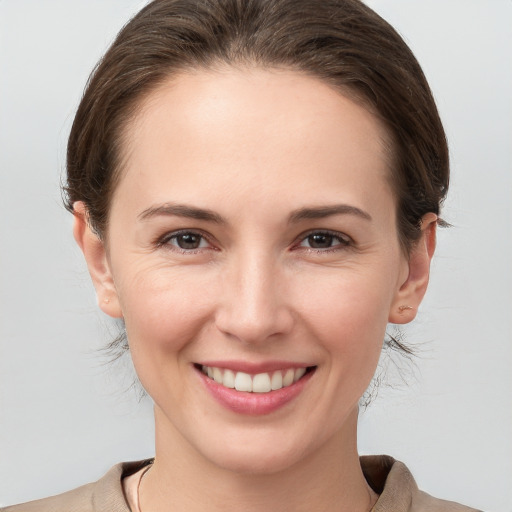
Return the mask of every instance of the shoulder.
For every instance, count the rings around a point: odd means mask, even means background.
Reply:
[[[131,462],[118,464],[113,467],[99,480],[58,495],[17,505],[0,508],[0,512],[52,512],[63,510],[70,512],[130,512],[122,489],[122,478],[137,471],[148,464],[150,460]]]
[[[402,463],[388,456],[364,456],[360,458],[363,471],[369,484],[380,496],[371,512],[480,512],[475,509],[453,502],[435,498],[424,492],[419,490],[415,481],[408,468]]]

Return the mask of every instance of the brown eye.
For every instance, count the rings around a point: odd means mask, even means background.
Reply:
[[[308,244],[312,248],[318,248],[322,249],[331,247],[333,243],[333,236],[328,234],[312,234],[307,237]]]
[[[350,245],[350,240],[344,234],[333,232],[321,232],[319,231],[308,234],[301,242],[299,247],[321,250],[341,248]]]
[[[176,247],[183,250],[194,250],[206,247],[208,247],[208,243],[201,234],[193,232],[183,232],[179,233],[176,233],[169,237],[167,243]]]

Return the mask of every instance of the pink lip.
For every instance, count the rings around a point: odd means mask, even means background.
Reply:
[[[217,402],[226,408],[236,413],[250,415],[262,415],[269,414],[281,408],[298,396],[303,390],[313,375],[314,370],[305,374],[301,379],[287,387],[265,393],[240,392],[223,386],[196,369],[196,373],[200,377],[203,384],[207,390]],[[286,368],[290,368],[289,363],[288,366],[279,366],[278,369]],[[220,365],[216,367],[227,368]]]
[[[215,361],[202,361],[197,363],[198,365],[232,370],[234,372],[243,372],[251,375],[255,375],[259,373],[266,373],[281,370],[303,368],[314,366],[310,364],[296,363],[288,361],[270,361],[258,363],[252,363],[245,361],[225,361],[217,360]]]

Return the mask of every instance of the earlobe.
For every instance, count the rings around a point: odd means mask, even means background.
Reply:
[[[408,273],[406,278],[399,288],[392,303],[388,319],[390,323],[403,324],[410,322],[415,318],[418,308],[426,292],[429,280],[430,268],[430,264],[435,250],[436,242],[436,238],[437,216],[433,213],[428,213],[423,216],[421,223],[421,237],[412,248],[409,256],[408,265]]]
[[[101,310],[108,315],[115,318],[120,318],[123,316],[118,299],[114,281],[112,276],[103,241],[98,236],[92,229],[88,220],[88,215],[86,205],[81,201],[74,202],[74,219],[73,234],[76,241],[83,253],[96,291],[98,304]]]

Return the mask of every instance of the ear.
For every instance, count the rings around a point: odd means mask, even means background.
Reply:
[[[82,201],[78,201],[73,204],[74,212],[74,220],[73,233],[76,241],[83,253],[96,291],[98,304],[101,310],[108,315],[115,318],[121,318],[122,314],[115,286],[103,241],[98,236],[91,228],[89,221],[87,209],[85,205]]]
[[[426,292],[429,280],[430,264],[435,250],[436,242],[436,238],[437,216],[433,213],[428,213],[423,216],[421,223],[421,237],[414,245],[411,250],[407,264],[408,272],[406,278],[399,288],[393,301],[388,319],[390,323],[403,324],[410,322],[415,318],[419,306]]]

